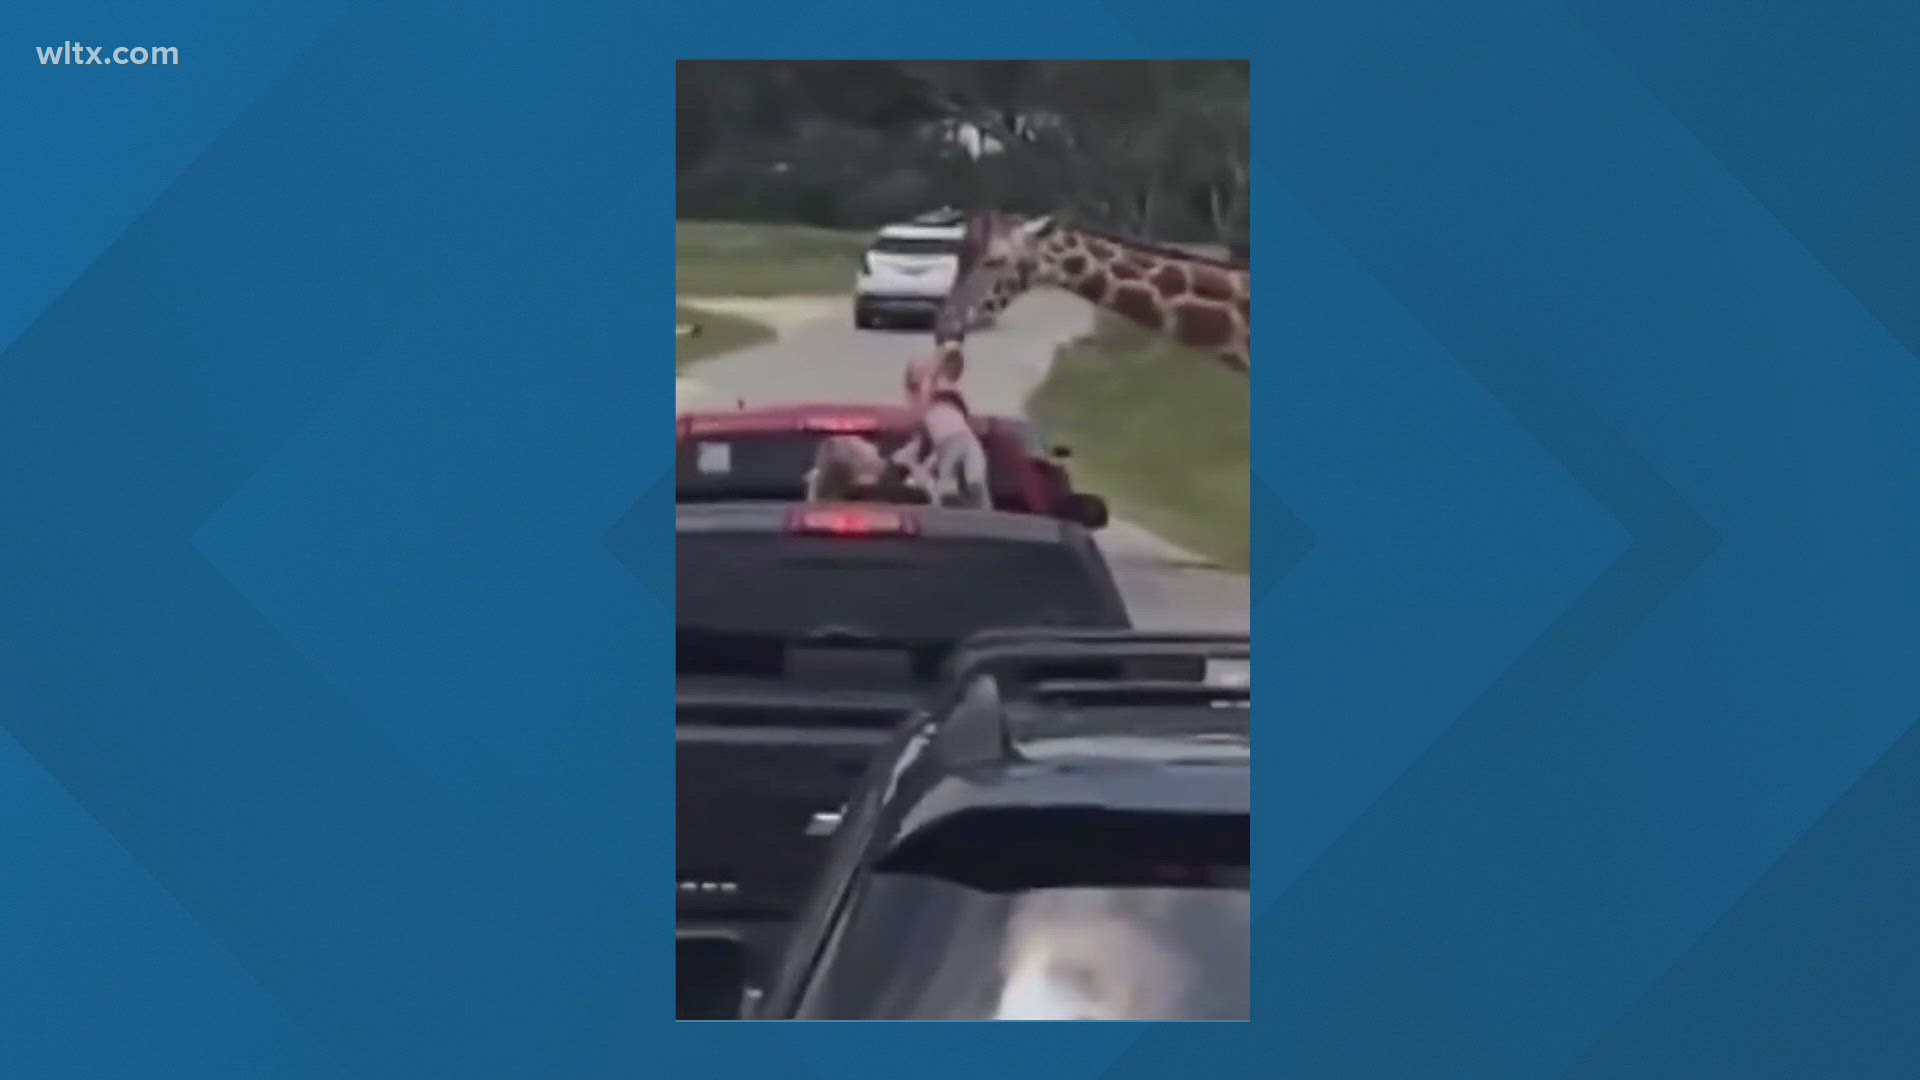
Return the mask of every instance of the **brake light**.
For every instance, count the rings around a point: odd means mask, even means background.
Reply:
[[[680,435],[682,439],[736,433],[744,429],[745,425],[722,418],[695,417],[680,420]]]
[[[788,531],[797,534],[851,537],[872,536],[908,536],[918,534],[917,522],[909,515],[899,511],[862,507],[800,508],[789,518]]]
[[[814,432],[849,434],[865,434],[877,431],[880,425],[876,419],[871,417],[846,417],[820,416],[803,419],[801,426],[806,430]]]

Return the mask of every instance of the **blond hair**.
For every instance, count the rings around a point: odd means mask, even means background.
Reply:
[[[806,475],[806,500],[812,502],[846,500],[858,488],[876,483],[883,478],[886,463],[878,448],[866,439],[849,435],[838,435],[822,440],[817,449],[813,466]]]

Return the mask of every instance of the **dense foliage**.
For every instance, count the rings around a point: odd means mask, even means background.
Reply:
[[[1172,240],[1242,243],[1248,230],[1249,68],[1245,61],[995,61],[682,61],[677,70],[678,215],[684,218],[795,222],[832,227],[869,228],[941,205],[1070,214],[1090,224]],[[990,152],[970,152],[984,134]]]

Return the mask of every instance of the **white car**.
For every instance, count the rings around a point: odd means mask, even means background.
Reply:
[[[914,222],[884,226],[862,256],[855,287],[854,326],[867,329],[908,316],[930,323],[955,283],[965,225],[951,217],[930,215]]]

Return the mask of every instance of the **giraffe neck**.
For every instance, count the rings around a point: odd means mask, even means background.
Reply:
[[[1031,266],[1022,266],[1013,272],[1002,277],[978,306],[975,313],[975,320],[995,318],[1031,287]]]
[[[1216,356],[1242,372],[1248,370],[1250,315],[1248,268],[1196,257],[1188,257],[1165,248],[1130,244],[1119,239],[1063,229],[1041,242],[1035,274],[1039,281],[1071,291],[1094,304],[1144,328]]]

